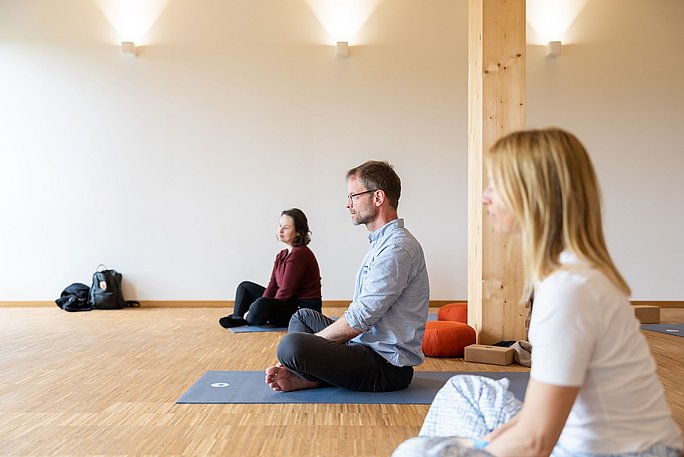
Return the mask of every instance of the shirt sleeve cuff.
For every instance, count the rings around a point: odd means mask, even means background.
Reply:
[[[369,327],[363,324],[363,322],[358,319],[356,314],[352,311],[351,306],[345,313],[345,317],[350,327],[355,330],[362,332],[368,331]]]

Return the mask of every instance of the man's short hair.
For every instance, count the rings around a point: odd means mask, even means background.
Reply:
[[[369,161],[349,170],[346,175],[347,181],[353,177],[357,177],[367,190],[383,190],[391,207],[397,210],[401,191],[401,180],[394,170],[392,165],[385,161]]]

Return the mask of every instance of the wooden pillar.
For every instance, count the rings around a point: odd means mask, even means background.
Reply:
[[[526,25],[525,0],[469,0],[469,130],[468,209],[469,213],[468,252],[468,322],[477,331],[479,344],[490,344],[498,341],[524,339],[526,334],[524,325],[528,310],[521,302],[523,282],[519,237],[512,235],[507,236],[494,233],[481,202],[482,191],[487,187],[486,154],[498,138],[510,132],[525,128],[525,85]]]

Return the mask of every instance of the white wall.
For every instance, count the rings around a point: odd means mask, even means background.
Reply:
[[[602,189],[604,204],[604,221],[608,245],[618,267],[631,285],[636,300],[684,300],[684,211],[684,180],[681,175],[684,170],[684,29],[684,3],[680,0],[659,0],[647,2],[636,0],[589,0],[570,29],[571,43],[562,47],[562,54],[554,59],[544,58],[543,46],[528,46],[528,100],[527,127],[555,125],[570,129],[583,141],[593,159]],[[535,39],[534,31],[528,27],[528,42]]]
[[[467,210],[467,9],[464,0],[381,0],[357,36],[348,59],[340,61],[309,3],[303,0],[170,0],[144,38],[138,59],[123,58],[116,43],[128,38],[118,35],[95,1],[1,0],[0,9],[0,301],[53,299],[71,282],[87,282],[99,262],[124,272],[127,298],[155,300],[232,300],[235,286],[244,279],[266,282],[277,249],[274,233],[280,210],[297,205],[308,214],[313,232],[312,244],[322,268],[324,299],[341,300],[351,297],[354,272],[367,247],[365,228],[352,226],[345,208],[345,170],[371,158],[393,162],[404,183],[399,213],[424,246],[431,280],[432,300],[466,298]],[[551,62],[536,45],[528,48],[528,126],[560,125],[576,132],[592,153],[603,185],[609,246],[633,287],[635,299],[681,300],[682,216],[677,196],[684,196],[684,183],[676,176],[683,167],[681,122],[683,118],[682,69],[684,3],[677,1],[604,0],[589,2],[573,25],[586,41],[564,47],[562,56]]]

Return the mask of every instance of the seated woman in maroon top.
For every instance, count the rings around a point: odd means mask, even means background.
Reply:
[[[286,327],[292,315],[300,308],[310,308],[320,312],[322,307],[320,270],[313,252],[307,246],[310,241],[310,233],[307,218],[301,210],[294,208],[282,212],[277,233],[277,239],[288,247],[277,254],[269,283],[266,288],[255,283],[247,281],[241,283],[237,288],[233,313],[219,319],[220,326],[226,328],[248,325],[262,325],[268,323],[278,327]]]

